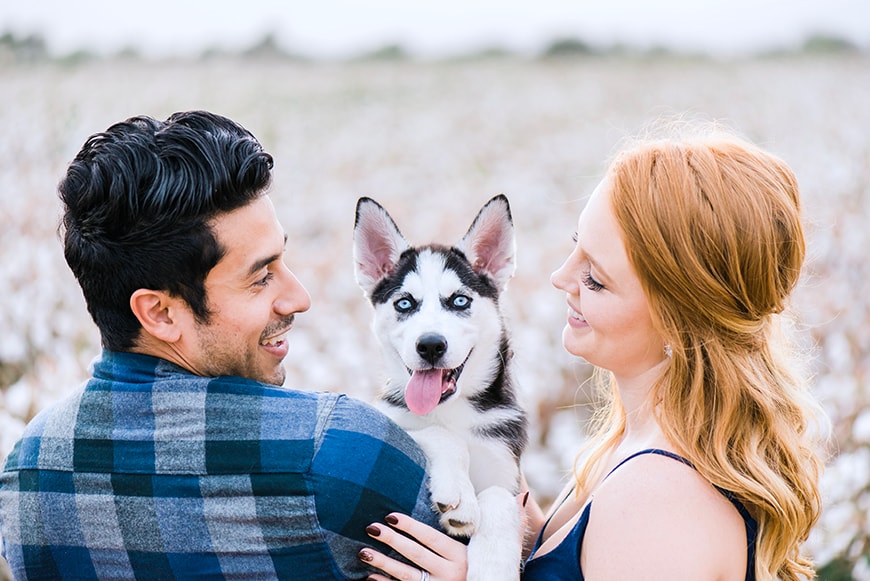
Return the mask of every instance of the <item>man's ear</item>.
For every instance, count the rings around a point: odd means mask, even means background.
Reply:
[[[183,314],[180,303],[181,299],[172,296],[166,292],[147,289],[138,289],[131,294],[130,303],[131,310],[143,327],[143,331],[164,342],[171,343],[179,340],[182,330],[181,325]]]

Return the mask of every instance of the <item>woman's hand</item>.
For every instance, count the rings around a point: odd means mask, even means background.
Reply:
[[[417,567],[395,560],[372,548],[363,548],[358,555],[360,560],[390,575],[372,574],[367,578],[372,581],[389,581],[394,578],[403,581],[465,581],[468,569],[466,545],[433,528],[410,517],[399,513],[391,513],[384,519],[389,526],[379,523],[373,523],[366,528],[367,534],[392,548],[404,556]],[[542,511],[533,500],[531,512],[527,504],[529,493],[527,487],[515,498],[525,526],[530,522],[534,523]]]
[[[465,581],[467,571],[467,551],[465,545],[441,532],[406,515],[398,513],[391,513],[384,518],[389,526],[379,523],[373,523],[366,528],[366,532],[372,537],[396,550],[417,566],[409,565],[391,558],[371,548],[363,548],[357,556],[364,562],[390,575],[372,574],[369,579],[375,581],[387,581],[392,578],[404,581]]]

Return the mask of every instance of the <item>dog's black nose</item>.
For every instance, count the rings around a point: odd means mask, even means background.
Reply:
[[[433,365],[443,356],[447,349],[447,343],[446,338],[441,335],[434,333],[429,333],[421,336],[418,340],[416,346],[417,353],[426,361]]]

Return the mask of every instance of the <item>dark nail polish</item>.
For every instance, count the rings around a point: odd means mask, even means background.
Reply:
[[[379,536],[381,532],[379,528],[373,525],[370,525],[365,528],[367,534],[371,536],[375,537]]]
[[[389,524],[392,525],[396,525],[398,522],[398,518],[391,514],[385,517],[385,521]]]
[[[366,549],[361,549],[358,553],[358,558],[362,561],[367,562],[371,562],[373,559],[373,555]]]
[[[526,491],[526,492],[523,497],[522,504],[523,507],[525,507],[527,503],[529,495],[529,491]]]

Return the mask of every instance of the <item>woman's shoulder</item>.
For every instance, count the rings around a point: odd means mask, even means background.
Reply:
[[[698,509],[702,512],[693,516],[715,516],[719,507],[732,508],[731,503],[687,462],[675,454],[646,453],[636,455],[618,466],[605,478],[595,496],[596,507],[606,505],[609,500],[617,500],[621,506],[632,506],[639,510],[646,506],[655,511],[663,511],[672,505]]]
[[[657,454],[642,454],[622,464],[607,477],[596,492],[590,516],[584,549],[585,556],[584,571],[592,572],[597,567],[616,567],[611,570],[629,578],[732,578],[731,572],[745,574],[746,540],[743,520],[731,502],[689,465],[678,459]],[[743,557],[743,567],[735,566]]]

